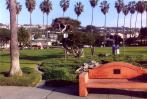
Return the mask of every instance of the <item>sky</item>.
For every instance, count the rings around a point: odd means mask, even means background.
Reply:
[[[90,5],[89,0],[70,0],[70,5],[69,9],[65,12],[65,16],[68,17],[75,19],[76,19],[76,15],[74,11],[74,5],[75,5],[77,1],[81,1],[83,3],[84,7],[84,12],[80,15],[79,20],[81,22],[81,26],[83,26],[90,25],[91,23],[92,10]],[[107,15],[107,26],[110,27],[116,27],[117,23],[117,13],[115,8],[114,7],[115,1],[117,0],[108,0],[109,4],[110,2],[110,7],[109,11]],[[63,12],[59,4],[60,0],[49,0],[52,1],[53,9],[49,15],[48,22],[49,20],[49,24],[51,24],[53,19],[57,18],[58,17],[62,17],[63,13]],[[95,7],[94,12],[94,20],[93,25],[99,27],[104,26],[104,16],[101,12],[100,6],[100,2],[104,1],[103,0],[99,0],[98,5]],[[43,15],[39,8],[40,3],[44,0],[36,0],[36,5],[35,9],[32,14],[32,24],[38,24],[42,25]],[[0,0],[0,23],[9,24],[9,12],[6,8],[6,0]],[[29,13],[26,8],[25,4],[25,0],[17,0],[22,6],[22,11],[20,12],[19,19],[19,24],[29,24]],[[119,26],[123,26],[124,15],[121,13],[120,15]],[[126,26],[129,26],[130,22],[130,14],[128,14],[126,18]],[[143,18],[143,26],[146,26],[146,14],[144,11]],[[132,21],[132,27],[134,27],[135,22],[136,12],[133,16]],[[139,17],[141,16],[139,13],[138,18],[137,27],[140,27],[140,22],[141,18]],[[125,5],[126,4],[130,1],[133,1],[131,0],[124,0]],[[140,0],[136,0],[134,1],[138,1]]]

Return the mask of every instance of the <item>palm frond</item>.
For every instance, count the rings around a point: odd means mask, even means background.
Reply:
[[[36,1],[34,0],[26,0],[26,4],[25,2],[26,7],[28,10],[28,11],[32,13],[35,8],[36,5]]]
[[[75,9],[74,10],[78,17],[81,13],[82,13],[84,9],[84,5],[80,2],[77,2],[75,5]]]
[[[108,13],[109,7],[109,3],[105,0],[104,1],[100,3],[100,7],[103,14],[106,15],[104,14]]]

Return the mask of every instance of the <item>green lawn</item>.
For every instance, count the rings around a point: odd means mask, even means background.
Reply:
[[[52,49],[48,49],[50,50],[21,50],[20,53],[20,62],[21,68],[26,67],[34,68],[36,65],[36,64],[40,64],[42,61],[52,58],[59,57],[63,56],[63,52],[62,49],[56,49],[58,50]],[[10,66],[10,60],[9,53],[6,51],[4,51],[0,53],[0,72],[5,71],[7,71]]]
[[[67,60],[64,60],[64,53],[63,49],[59,49],[55,48],[53,49],[35,50],[21,50],[20,53],[20,62],[21,68],[22,68],[24,72],[28,72],[29,69],[32,73],[31,69],[35,70],[34,69],[37,63],[38,64],[44,64],[41,66],[47,67],[43,69],[45,69],[51,66],[58,66],[59,68],[59,64],[62,67],[66,67],[69,69],[72,67],[73,70],[71,72],[75,73],[73,71],[79,67],[75,65],[77,65],[81,64],[91,59],[90,49],[89,48],[85,48],[85,58],[75,59],[74,57],[70,56],[69,57]],[[129,60],[128,62],[132,63],[138,61],[141,63],[142,62],[145,67],[147,66],[147,62],[144,61],[147,61],[147,47],[128,47],[126,48],[125,49],[125,55],[128,57],[124,60]],[[7,78],[3,76],[3,72],[5,72],[9,70],[10,66],[10,61],[9,52],[5,51],[1,51],[0,56],[0,81],[1,83],[1,77],[3,78]],[[94,57],[93,58],[98,61],[114,61],[114,56],[104,57],[98,57],[98,54],[103,53],[107,53],[111,54],[111,48],[96,48],[96,53]],[[27,79],[21,81],[27,81],[28,79],[31,80],[31,83],[35,81],[32,80],[36,80],[35,76],[36,74],[40,77],[34,70],[32,74],[31,75],[31,72],[29,77],[28,74],[25,74],[25,76]],[[123,48],[121,48],[121,55],[117,56],[115,56],[116,61],[123,61]],[[8,79],[2,79],[4,82]],[[5,85],[4,83],[0,84],[1,85]],[[9,85],[13,85],[13,83],[11,84],[6,84]],[[17,77],[17,80],[15,79],[17,81],[19,80]],[[20,84],[21,86],[20,82],[18,85]],[[29,81],[28,83],[30,83]],[[17,86],[17,83],[16,84]]]
[[[5,72],[9,71],[10,65],[10,59],[9,52],[7,51],[1,51],[0,56],[0,85],[17,85],[34,86],[38,81],[39,79],[40,81],[41,75],[34,70],[34,69],[36,65],[36,64],[40,64],[43,61],[48,59],[52,57],[52,58],[55,57],[60,57],[61,54],[62,56],[62,50],[56,50],[58,51],[50,50],[21,50],[20,53],[20,65],[24,73],[23,77],[20,77],[20,79],[16,78],[14,78],[14,81],[10,81],[13,79],[10,77],[4,77],[4,72]],[[15,82],[19,80],[20,80],[21,79],[20,83]],[[3,83],[7,82],[9,83],[5,84]],[[27,81],[31,81],[29,82],[27,84]],[[26,73],[31,72],[28,74]],[[56,55],[59,54],[58,56]],[[29,84],[30,83],[32,84]]]
[[[22,69],[24,67],[29,67],[33,68],[37,65],[35,64],[39,64],[43,61],[48,60],[55,58],[63,58],[64,56],[64,54],[63,49],[47,49],[43,50],[21,50],[20,53],[20,61]],[[138,55],[142,55],[143,60],[147,60],[147,47],[128,47],[125,49],[125,53],[126,55],[130,55],[134,56],[133,55],[137,56]],[[0,72],[8,70],[9,66],[10,66],[10,62],[9,53],[5,51],[1,51],[0,56]],[[111,55],[111,48],[96,48],[96,54],[103,53],[110,53]],[[90,50],[91,49],[87,48],[85,50],[85,56],[90,56]],[[123,56],[123,48],[121,48],[121,56]]]

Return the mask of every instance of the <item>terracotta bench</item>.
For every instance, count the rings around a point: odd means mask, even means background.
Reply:
[[[87,96],[88,94],[88,88],[106,88],[123,89],[147,89],[147,70],[145,69],[139,68],[141,67],[134,66],[130,64],[122,62],[113,62],[111,63],[107,63],[109,64],[102,65],[93,69],[89,69],[89,71],[88,72],[84,72],[79,75],[79,95],[82,96]]]

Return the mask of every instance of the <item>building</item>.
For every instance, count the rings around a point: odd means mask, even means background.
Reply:
[[[10,26],[9,25],[0,23],[0,28],[10,29]]]

